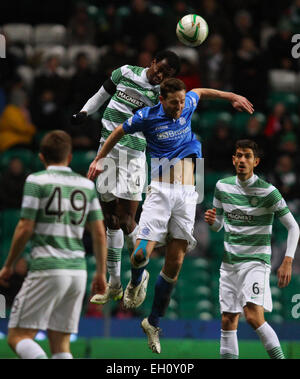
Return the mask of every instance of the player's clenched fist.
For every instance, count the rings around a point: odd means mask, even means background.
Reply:
[[[206,221],[209,225],[213,225],[216,219],[216,208],[212,208],[214,209],[208,209],[205,213],[205,223]]]

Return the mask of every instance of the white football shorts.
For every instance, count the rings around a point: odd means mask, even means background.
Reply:
[[[83,300],[85,293],[87,273],[82,269],[82,275],[73,276],[69,275],[60,275],[42,276],[38,277],[29,273],[25,279],[21,288],[14,300],[11,311],[8,327],[11,328],[17,327],[44,330],[48,329],[66,333],[77,333],[79,320],[81,312]]]
[[[246,263],[240,270],[227,270],[221,267],[220,270],[219,293],[220,308],[221,312],[238,313],[243,313],[243,308],[248,302],[263,306],[266,312],[272,312],[272,299],[270,287],[270,276],[271,266],[265,263],[257,261],[253,261],[250,265]]]
[[[194,186],[190,185],[178,185],[160,182],[152,181],[148,188],[148,192],[143,206],[140,218],[137,239],[141,239],[155,241],[160,245],[165,245],[169,239],[182,239],[188,241],[188,251],[192,249],[196,246],[196,241],[193,236],[196,208],[198,196]]]
[[[136,201],[142,201],[142,195],[146,181],[146,159],[145,154],[142,154],[138,157],[132,157],[125,146],[124,149],[114,149],[109,153],[105,159],[108,165],[104,165],[105,171],[98,176],[96,183],[96,187],[102,201],[109,202],[119,198]]]

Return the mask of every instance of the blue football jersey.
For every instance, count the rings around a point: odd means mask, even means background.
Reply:
[[[128,119],[123,125],[123,129],[126,134],[132,134],[136,132],[142,132],[146,138],[147,144],[147,149],[151,158],[166,159],[174,164],[179,160],[189,156],[202,158],[201,145],[191,130],[191,119],[193,114],[197,107],[199,97],[194,91],[190,91],[186,94],[185,101],[185,105],[181,115],[178,119],[172,119],[166,115],[162,106],[160,103],[152,107],[146,107],[136,112],[134,116]],[[152,167],[152,177],[157,174],[155,168],[156,167]]]

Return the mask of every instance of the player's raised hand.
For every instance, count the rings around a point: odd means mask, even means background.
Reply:
[[[253,104],[246,98],[242,96],[235,94],[234,93],[231,103],[234,108],[239,111],[245,111],[251,114],[253,114],[254,110]]]
[[[99,175],[100,174],[104,171],[101,166],[101,160],[97,159],[97,156],[91,164],[90,164],[88,173],[87,175],[88,179],[93,180],[95,180]]]
[[[87,113],[85,112],[80,112],[76,114],[73,114],[71,117],[71,124],[75,125],[79,125],[84,123],[86,121],[87,117]]]
[[[208,209],[205,213],[205,218],[204,216],[205,222],[206,222],[210,225],[213,225],[216,219],[216,208],[212,208],[214,209]]]

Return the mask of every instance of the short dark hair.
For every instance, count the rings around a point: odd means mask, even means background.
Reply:
[[[238,148],[239,149],[244,149],[248,148],[252,150],[254,155],[254,157],[260,157],[261,155],[260,149],[255,141],[248,139],[244,139],[242,140],[238,140],[235,144],[235,154]]]
[[[176,78],[168,78],[163,81],[160,86],[160,91],[161,95],[163,98],[167,98],[168,94],[183,90],[187,90],[186,89],[185,83],[181,80]]]
[[[173,52],[168,50],[164,50],[157,53],[154,58],[157,61],[155,62],[159,62],[165,59],[170,67],[171,68],[175,70],[174,76],[175,75],[177,75],[179,73],[180,69],[180,59],[177,54]]]
[[[45,160],[48,164],[53,163],[61,163],[65,161],[68,155],[72,150],[72,140],[69,134],[61,130],[55,130],[46,134],[43,138],[40,144],[40,152],[43,156]]]

